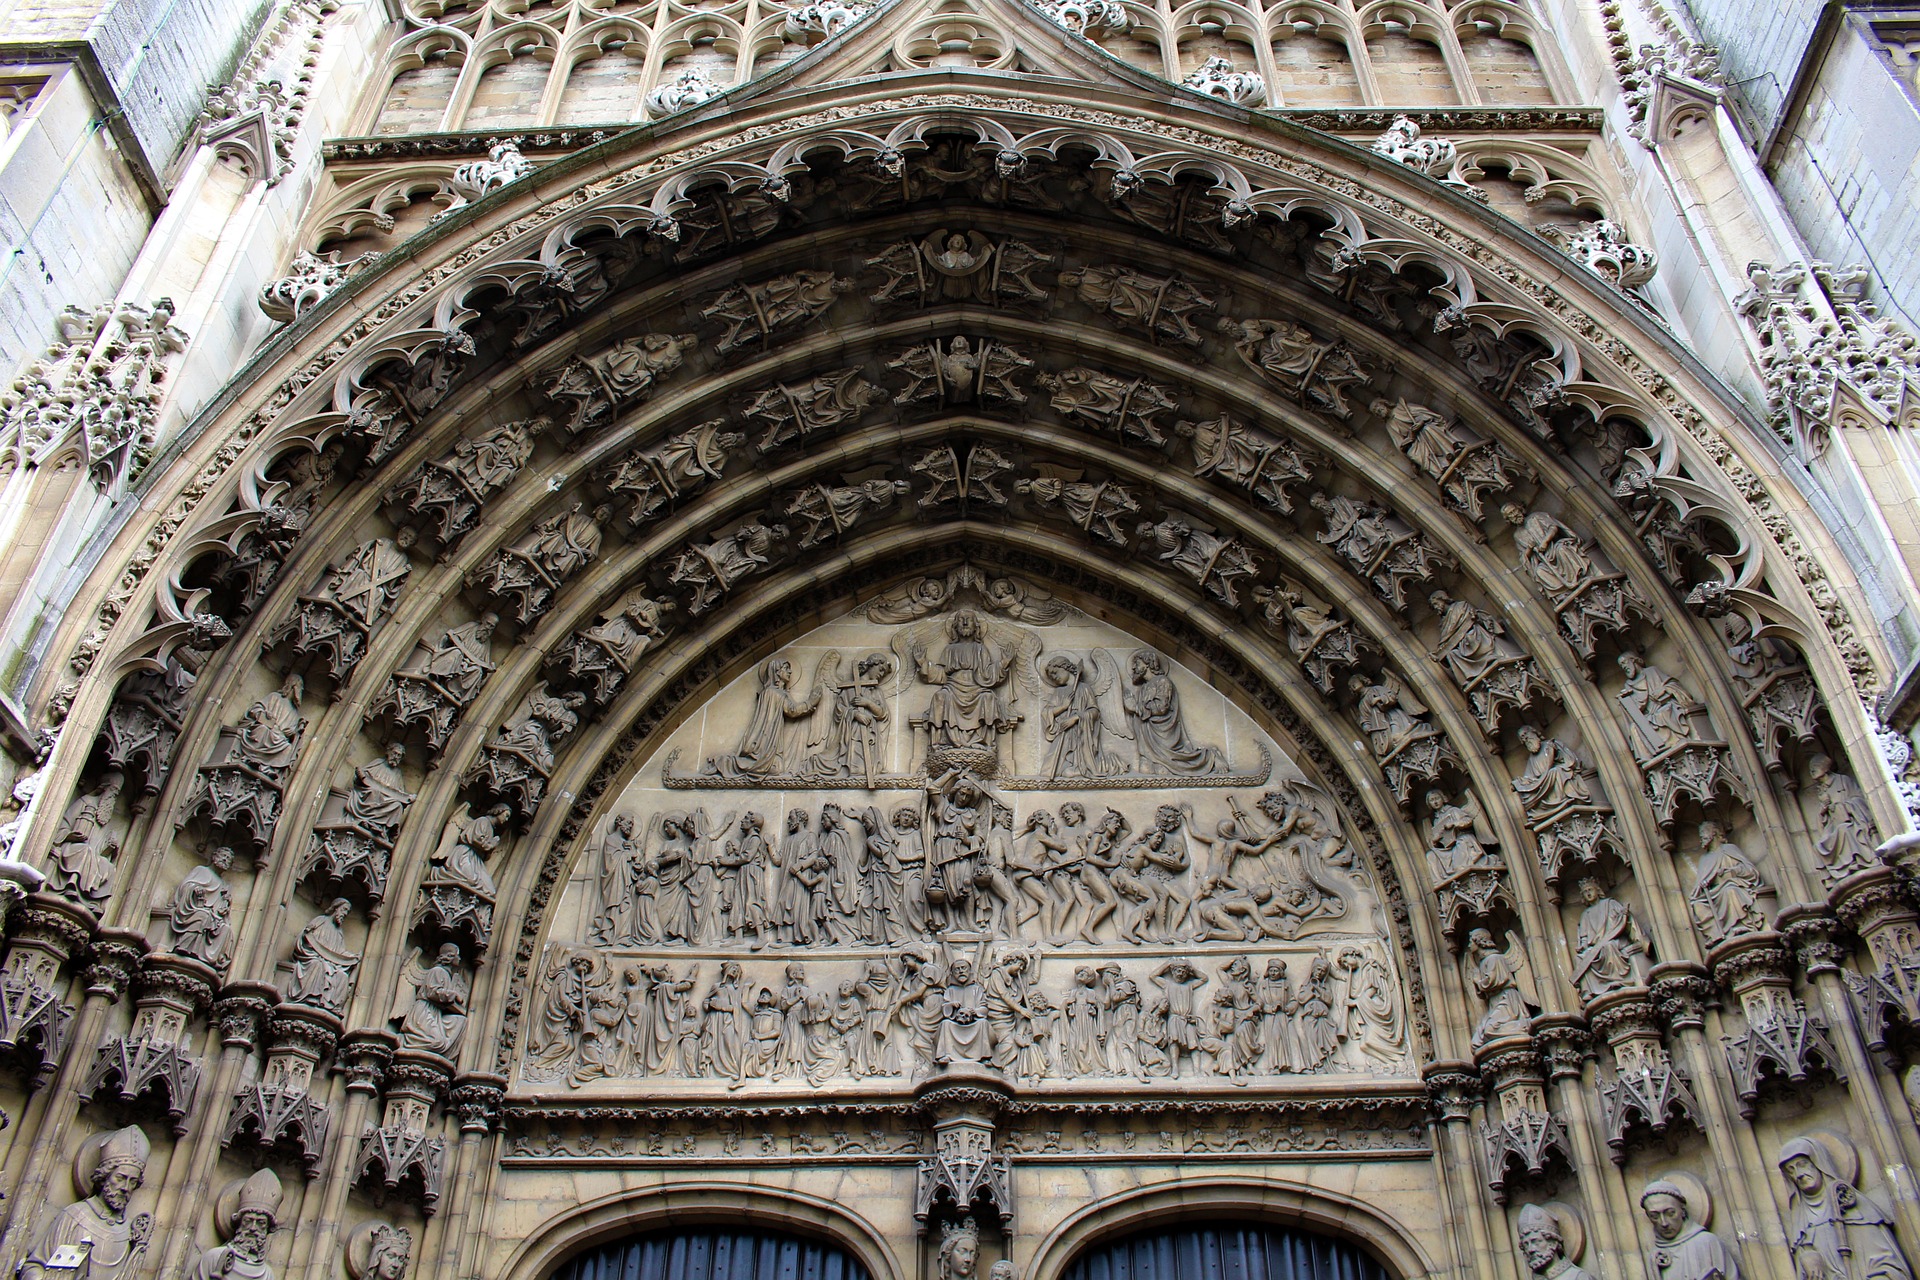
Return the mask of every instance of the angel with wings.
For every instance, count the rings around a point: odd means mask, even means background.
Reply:
[[[1474,1049],[1503,1036],[1524,1032],[1539,1001],[1532,984],[1523,946],[1508,932],[1506,948],[1500,948],[1489,930],[1477,927],[1469,934],[1466,949],[1470,966],[1469,981],[1476,994],[1485,1004],[1485,1011],[1470,1040]]]
[[[877,774],[883,769],[889,711],[885,688],[894,675],[894,663],[886,653],[872,652],[856,660],[849,672],[841,672],[839,651],[835,650],[823,655],[817,667],[814,688],[832,693],[825,701],[827,724],[824,737],[815,744],[820,748],[807,759],[806,772],[811,776],[863,780],[868,790],[874,789]]]
[[[400,1047],[451,1057],[456,1051],[465,1028],[469,989],[459,945],[451,942],[441,945],[432,966],[421,963],[422,952],[416,947],[403,967],[396,1001],[388,1021],[397,1027]]]
[[[1043,733],[1049,745],[1046,778],[1107,778],[1125,772],[1125,761],[1105,748],[1109,734],[1127,736],[1113,726],[1125,723],[1125,711],[1117,691],[1121,685],[1120,672],[1110,653],[1095,648],[1082,658],[1057,653],[1044,664],[1041,675],[1051,689],[1041,721]]]

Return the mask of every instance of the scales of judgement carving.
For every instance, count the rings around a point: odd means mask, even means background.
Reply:
[[[649,1091],[903,1084],[930,1071],[968,1063],[1044,1089],[1175,1078],[1227,1087],[1280,1077],[1412,1078],[1404,989],[1376,886],[1330,801],[1245,714],[1168,657],[1028,584],[961,569],[912,582],[772,655],[715,697],[637,777],[574,868],[541,966],[520,1067],[528,1085],[582,1088],[643,1079]]]

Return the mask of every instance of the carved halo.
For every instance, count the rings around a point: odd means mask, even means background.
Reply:
[[[1661,1182],[1670,1184],[1680,1191],[1691,1221],[1704,1229],[1710,1227],[1713,1204],[1712,1196],[1702,1180],[1694,1173],[1684,1170],[1671,1170],[1660,1174],[1649,1181],[1649,1186]],[[1641,1194],[1643,1200],[1647,1192],[1643,1190]]]
[[[1584,1251],[1585,1233],[1583,1221],[1577,1211],[1562,1202],[1552,1201],[1536,1206],[1552,1219],[1561,1239],[1566,1260],[1575,1263],[1579,1261]]]
[[[343,1246],[342,1255],[350,1280],[362,1280],[371,1274],[370,1269],[375,1239],[379,1232],[395,1230],[390,1224],[379,1220],[370,1220],[362,1223],[349,1234]]]
[[[119,1134],[117,1129],[91,1135],[81,1143],[74,1156],[72,1170],[76,1189],[82,1198],[93,1195],[92,1179],[104,1155],[106,1147]]]
[[[1831,1168],[1839,1175],[1840,1179],[1855,1187],[1859,1186],[1861,1169],[1858,1150],[1849,1139],[1829,1129],[1817,1128],[1805,1131],[1797,1136],[1817,1144],[1826,1154]]]

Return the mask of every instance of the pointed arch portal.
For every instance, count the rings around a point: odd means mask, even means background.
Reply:
[[[491,1278],[581,1203],[610,1231],[635,1197],[710,1208],[764,1183],[871,1218],[872,1257],[841,1274],[934,1275],[938,1233],[970,1218],[990,1257],[1023,1266],[1079,1207],[1236,1177],[1318,1223],[1374,1207],[1399,1250],[1461,1274],[1518,1268],[1500,1206],[1520,1191],[1578,1197],[1610,1267],[1638,1248],[1603,1174],[1661,1137],[1740,1168],[1754,1139],[1731,1121],[1784,1076],[1827,1071],[1863,1092],[1915,1007],[1907,971],[1882,966],[1851,1021],[1837,987],[1821,1024],[1793,994],[1790,954],[1848,923],[1869,950],[1908,925],[1871,850],[1901,813],[1872,761],[1868,700],[1894,679],[1874,630],[1875,572],[1767,430],[1634,300],[1465,194],[1384,157],[1131,71],[1021,5],[983,6],[1023,69],[870,69],[932,40],[904,4],[876,10],[748,87],[501,184],[366,268],[261,351],[154,465],[89,552],[70,607],[37,637],[33,695],[65,724],[18,848],[51,878],[14,930],[20,983],[127,952],[132,1007],[47,1000],[9,1043],[65,1104],[168,1117],[199,1197],[223,1160],[270,1159],[313,1179],[312,1256],[359,1247],[349,1196],[407,1205],[438,1275]],[[1383,1268],[1341,1244],[1220,1219],[1099,1245],[1065,1269],[1076,1280],[1385,1280]],[[1749,1016],[1797,1009],[1800,1049],[1705,1047],[1712,974]],[[561,1267],[568,1279],[735,1280],[643,1261],[654,1236]],[[1728,1184],[1725,1238],[1774,1239],[1770,1206]],[[1872,1168],[1904,1167],[1915,1139],[1889,1122],[1854,1132]],[[52,1156],[35,1154],[10,1194],[32,1204],[64,1186]],[[187,1071],[193,1021],[218,1007],[225,1041]],[[226,933],[179,904],[188,891],[232,900]],[[707,1241],[761,1260],[770,1239],[715,1230]],[[57,1070],[66,1040],[100,1056]]]

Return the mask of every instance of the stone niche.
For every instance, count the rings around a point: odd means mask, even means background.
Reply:
[[[572,870],[542,953],[516,1083],[533,1093],[701,1096],[753,1084],[754,1093],[901,1092],[938,1071],[997,1072],[1026,1091],[1234,1090],[1251,1082],[1313,1094],[1414,1080],[1404,982],[1377,886],[1330,797],[1253,721],[1197,675],[1149,645],[1022,582],[964,571],[903,587],[807,634],[732,682],[677,730],[604,813]]]

